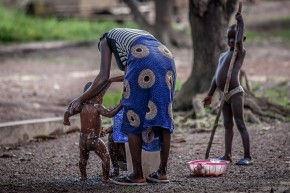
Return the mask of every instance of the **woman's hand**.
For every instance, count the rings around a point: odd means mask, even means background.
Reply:
[[[70,120],[68,118],[63,120],[63,124],[66,126],[70,126]]]

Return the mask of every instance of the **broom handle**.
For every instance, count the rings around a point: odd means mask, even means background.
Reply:
[[[218,123],[221,113],[222,110],[224,105],[224,97],[228,92],[230,82],[233,68],[236,58],[238,52],[237,41],[238,29],[238,25],[236,31],[235,43],[234,52],[231,59],[229,68],[227,73],[227,77],[224,90],[224,94],[223,95],[220,103],[220,107],[217,115],[215,121],[208,144],[205,156],[205,159],[208,159],[209,157],[210,149],[212,145],[213,140],[216,129],[218,125]],[[242,9],[242,4],[243,3],[239,2],[238,12],[241,13]]]
[[[239,28],[238,30],[238,26],[237,24],[236,32],[235,43],[234,52],[230,62],[230,65],[227,73],[227,77],[225,86],[224,91],[224,96],[227,92],[228,93],[229,86],[231,78],[233,67],[236,59],[237,53],[238,55],[237,39]],[[242,5],[242,4],[240,1],[239,4],[238,12],[241,13]]]

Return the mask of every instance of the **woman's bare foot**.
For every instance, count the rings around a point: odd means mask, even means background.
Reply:
[[[161,183],[168,183],[169,181],[166,174],[161,174],[159,170],[158,170],[154,172],[147,177],[146,176],[146,180],[150,182]]]

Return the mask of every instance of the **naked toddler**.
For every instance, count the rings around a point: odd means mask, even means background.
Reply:
[[[104,95],[106,91],[109,87],[111,83],[114,78],[112,78],[102,87],[101,91],[92,98],[86,101],[80,113],[81,126],[79,146],[80,150],[80,156],[79,167],[81,175],[81,180],[86,180],[87,178],[86,168],[89,157],[89,151],[93,151],[101,158],[102,162],[103,178],[103,182],[107,183],[111,181],[109,177],[110,165],[110,158],[109,153],[105,144],[100,138],[100,134],[102,129],[101,115],[94,106],[96,104],[102,104]],[[74,115],[70,113],[70,105],[64,114],[64,118],[63,125],[70,125],[69,117]],[[88,82],[84,89],[84,92],[90,87],[92,83]]]

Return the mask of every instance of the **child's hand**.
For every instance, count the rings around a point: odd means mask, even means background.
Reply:
[[[104,106],[101,104],[95,104],[94,107],[96,108],[97,112],[98,112],[102,115],[105,114],[105,110],[106,110]]]
[[[204,106],[205,107],[207,107],[211,104],[212,100],[212,96],[208,96],[203,100]]]
[[[100,133],[100,137],[105,137],[107,133],[106,129],[102,129]]]
[[[64,125],[69,126],[70,126],[70,122],[69,119],[64,119],[63,122]]]
[[[111,125],[110,127],[105,129],[106,134],[109,133],[113,133],[113,127]]]
[[[237,12],[235,16],[235,19],[239,22],[243,21],[243,18],[241,13],[239,12]]]
[[[106,136],[108,133],[112,133],[113,131],[112,125],[111,127],[103,129],[105,128],[102,128],[100,135],[102,137]]]
[[[70,116],[68,108],[64,114],[63,123],[65,125],[70,126],[70,122],[69,118]]]

